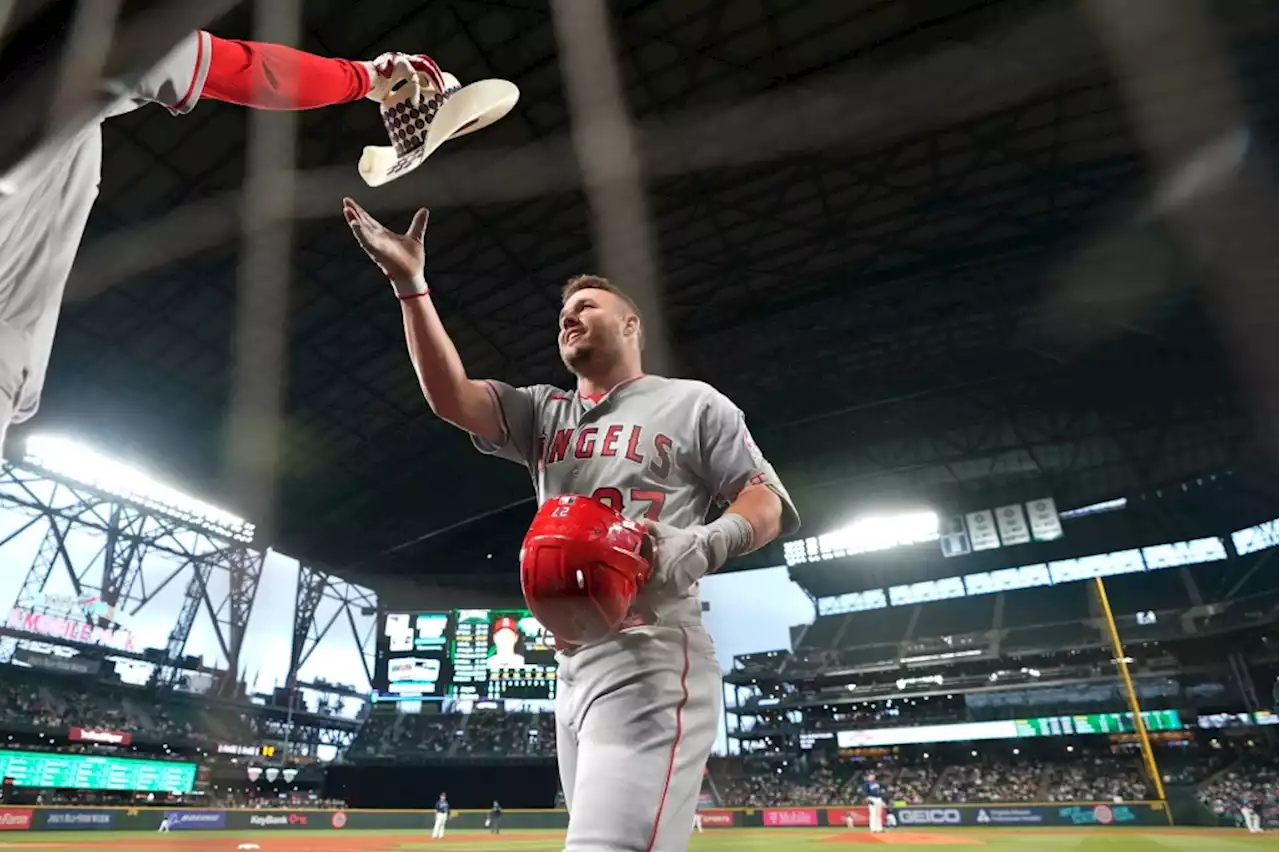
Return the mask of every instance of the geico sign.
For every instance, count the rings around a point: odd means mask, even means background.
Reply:
[[[904,809],[897,812],[897,819],[899,823],[907,825],[961,825],[961,814],[957,809],[951,808],[945,809]]]

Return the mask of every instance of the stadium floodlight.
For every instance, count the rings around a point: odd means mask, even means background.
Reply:
[[[891,515],[871,516],[857,520],[846,526],[826,534],[784,543],[784,558],[788,566],[831,559],[884,550],[900,546],[936,541],[939,537],[939,522],[937,514],[928,510]]]
[[[84,486],[138,505],[196,528],[201,528],[243,543],[251,543],[255,530],[254,524],[230,512],[211,505],[160,482],[145,472],[110,458],[74,440],[62,436],[35,434],[26,439],[24,464],[38,468]]]

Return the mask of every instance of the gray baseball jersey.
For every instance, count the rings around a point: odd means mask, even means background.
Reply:
[[[128,88],[115,86],[102,96],[102,105],[88,121],[44,142],[0,180],[0,435],[10,423],[28,419],[37,409],[52,346],[63,293],[91,209],[99,190],[102,154],[101,121],[128,112],[147,102],[161,104],[175,114],[189,112],[199,100],[210,63],[211,47],[209,35],[199,31],[186,37],[135,85]]]
[[[635,520],[658,520],[681,529],[703,523],[714,506],[730,504],[744,487],[753,483],[766,484],[783,498],[785,533],[793,532],[799,521],[788,495],[749,433],[742,413],[729,399],[704,382],[645,375],[622,384],[597,401],[547,385],[518,388],[494,380],[487,383],[501,415],[505,436],[498,446],[473,436],[477,449],[524,465],[530,471],[539,504],[555,495],[574,494],[592,496]],[[700,606],[682,608],[677,623],[700,623]]]
[[[557,756],[570,819],[565,852],[600,849],[681,852],[688,840],[707,758],[715,740],[721,713],[721,675],[711,638],[702,625],[697,586],[676,599],[642,600],[640,621],[605,641],[561,656],[556,700]],[[747,484],[767,484],[784,500],[784,532],[792,533],[799,522],[788,495],[750,436],[741,411],[709,384],[647,375],[622,384],[597,401],[548,386],[517,388],[498,382],[488,383],[504,429],[497,445],[473,437],[478,449],[525,465],[533,480],[539,502],[561,494],[589,494],[635,519],[656,519],[680,528],[703,523],[715,503],[730,503]]]

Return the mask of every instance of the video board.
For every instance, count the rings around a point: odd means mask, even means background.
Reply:
[[[1132,713],[1105,713],[980,722],[926,725],[919,726],[841,731],[837,733],[837,745],[842,748],[891,746],[896,745],[976,741],[1089,734],[1125,733],[1135,731]],[[1181,730],[1183,723],[1177,710],[1142,711],[1142,718],[1149,731]]]
[[[32,752],[0,750],[0,777],[12,778],[15,786],[22,787],[174,793],[186,793],[192,790],[196,775],[196,764],[191,763],[44,752]]]
[[[503,609],[461,609],[444,612],[385,612],[381,616],[374,694],[374,701],[413,701],[450,699],[488,701],[515,699],[545,700],[554,698],[556,666],[551,636],[527,610]]]

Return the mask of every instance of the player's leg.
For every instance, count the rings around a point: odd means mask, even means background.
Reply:
[[[571,724],[573,703],[576,693],[573,687],[562,680],[557,684],[556,711],[556,747],[557,761],[562,791],[566,810],[572,812],[573,805],[578,750],[577,735]]]
[[[871,832],[876,833],[883,831],[883,809],[879,800],[875,799],[871,799],[869,803],[869,827]]]
[[[101,132],[97,129],[85,130],[77,144],[59,152],[56,184],[50,187],[41,171],[41,183],[18,187],[15,195],[0,194],[0,450],[9,427],[31,389],[39,390],[56,327],[65,287],[97,193],[102,152]]]
[[[677,852],[687,847],[707,759],[716,737],[721,707],[721,675],[711,639],[702,628],[648,628],[629,631],[600,648],[585,649],[573,660],[575,688],[585,688],[593,698],[578,722],[574,795],[565,847],[566,852]]]

